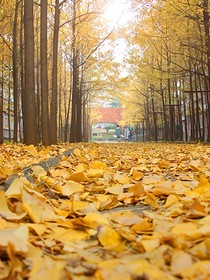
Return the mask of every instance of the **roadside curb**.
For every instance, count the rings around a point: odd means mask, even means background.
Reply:
[[[59,163],[63,156],[64,156],[68,157],[72,155],[74,149],[72,148],[66,151],[62,154],[58,156],[50,158],[46,160],[44,160],[38,163],[32,164],[31,166],[36,166],[38,165],[44,168],[46,171],[55,166]],[[21,176],[22,175],[17,174],[9,176],[0,186],[0,190],[1,189],[6,191],[14,180],[15,179]],[[31,175],[33,172],[30,166],[24,168],[22,170],[23,175],[22,176],[27,178],[28,181],[33,183],[34,181]]]

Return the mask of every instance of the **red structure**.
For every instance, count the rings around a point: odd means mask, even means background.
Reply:
[[[105,122],[114,123],[118,123],[122,120],[122,116],[123,108],[122,108],[116,107],[118,108],[100,108],[98,109],[99,113],[102,117],[100,118],[99,122]]]

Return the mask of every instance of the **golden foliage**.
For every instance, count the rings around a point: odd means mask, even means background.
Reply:
[[[208,279],[210,275],[210,199],[209,192],[210,172],[209,146],[195,145],[128,143],[102,144],[73,144],[74,151],[71,157],[63,156],[57,165],[45,171],[37,162],[62,153],[68,146],[55,146],[47,148],[19,145],[1,145],[1,166],[2,178],[6,178],[12,173],[2,168],[6,165],[13,173],[18,173],[19,177],[15,179],[6,192],[0,190],[0,263],[1,279],[36,279],[40,277],[59,279],[121,279],[170,279]],[[37,163],[32,168],[33,184],[23,176],[21,167]]]

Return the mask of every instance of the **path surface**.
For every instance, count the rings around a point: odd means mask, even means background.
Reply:
[[[73,149],[68,149],[70,150],[67,150],[62,154],[58,156],[50,158],[46,160],[44,160],[36,164],[32,164],[32,166],[35,165],[39,165],[45,169],[46,171],[50,169],[51,167],[55,167],[60,161],[63,156],[67,156],[67,157],[72,155]],[[0,188],[6,190],[8,189],[11,184],[14,180],[14,179],[19,177],[19,175],[17,174],[11,176],[2,183]],[[29,167],[27,167],[23,168],[22,173],[21,175],[26,177],[30,182],[33,182],[35,180],[31,177],[32,171],[32,170],[29,165]]]

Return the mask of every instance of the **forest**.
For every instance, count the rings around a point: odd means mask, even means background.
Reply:
[[[210,55],[209,0],[141,0],[117,0],[113,1],[101,0],[10,0],[0,0],[0,143],[5,142],[5,126],[7,131],[6,141],[37,145],[40,143],[47,146],[61,142],[75,142],[89,141],[91,126],[100,117],[96,109],[108,100],[116,100],[123,109],[123,120],[121,125],[131,125],[144,132],[147,141],[177,141],[210,142]]]

